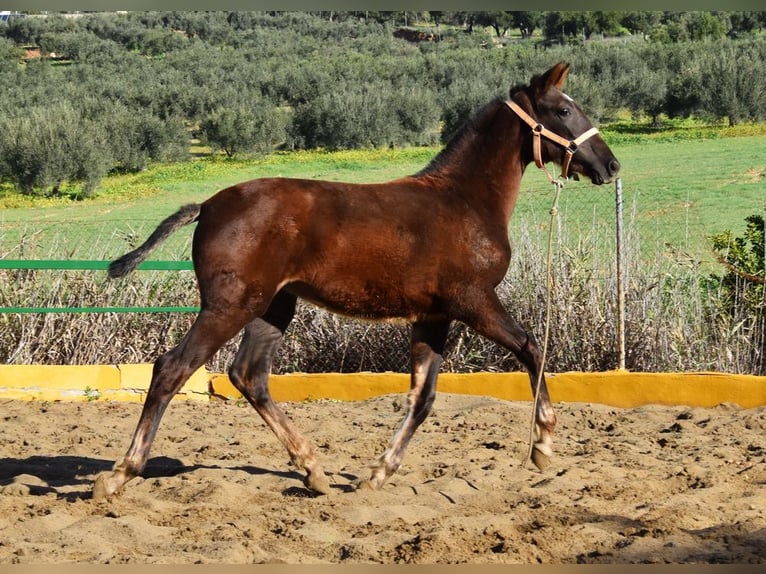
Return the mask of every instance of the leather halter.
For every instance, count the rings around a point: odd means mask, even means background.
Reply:
[[[580,145],[588,139],[599,132],[597,128],[593,127],[586,131],[574,140],[568,140],[547,129],[541,124],[536,121],[517,104],[511,100],[506,100],[506,105],[519,116],[519,118],[532,128],[533,142],[533,154],[535,163],[538,168],[543,169],[552,183],[556,181],[545,166],[541,154],[541,138],[544,137],[552,141],[565,148],[565,157],[562,167],[561,177],[565,179],[568,177],[569,165],[574,154]]]

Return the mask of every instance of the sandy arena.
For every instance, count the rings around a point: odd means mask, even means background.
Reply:
[[[766,407],[745,410],[726,404],[711,409],[657,406],[623,409],[587,404],[555,404],[559,418],[552,466],[542,474],[519,462],[527,450],[531,404],[475,396],[438,394],[433,413],[416,434],[400,470],[379,492],[353,491],[350,485],[385,447],[402,416],[403,396],[388,395],[358,402],[324,401],[282,404],[286,411],[316,446],[335,493],[317,498],[308,493],[279,443],[250,407],[239,402],[172,402],[162,422],[144,478],[131,481],[121,495],[108,501],[91,500],[91,480],[124,453],[139,415],[139,403],[0,401],[0,563],[549,563],[762,563],[766,562]]]

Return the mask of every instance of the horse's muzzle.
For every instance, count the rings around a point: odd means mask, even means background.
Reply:
[[[592,173],[588,174],[593,184],[600,185],[613,182],[622,166],[616,158],[612,158],[608,163],[603,170],[595,169]]]

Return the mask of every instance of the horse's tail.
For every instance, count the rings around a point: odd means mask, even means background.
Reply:
[[[163,220],[155,230],[141,246],[111,262],[108,268],[108,274],[110,278],[116,278],[124,276],[131,272],[163,241],[179,228],[192,222],[198,218],[201,208],[200,204],[190,204],[180,208],[177,212]]]

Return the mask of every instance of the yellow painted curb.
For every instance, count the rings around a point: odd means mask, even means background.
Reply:
[[[39,400],[92,400],[101,394],[121,389],[120,374],[116,366],[106,365],[80,366],[8,365],[0,365],[0,396],[7,398]]]
[[[577,372],[546,375],[552,402],[572,402],[597,403],[624,408],[653,404],[710,407],[725,403],[734,403],[746,409],[766,405],[766,377],[717,373],[634,373],[625,371],[583,373]],[[269,386],[276,401],[301,401],[328,398],[342,400],[360,400],[385,394],[406,392],[409,386],[409,376],[405,374],[358,373],[354,374],[309,374],[271,375]],[[490,396],[504,400],[523,401],[532,399],[530,380],[525,372],[504,373],[440,374],[438,381],[439,392]],[[211,375],[211,395],[235,399],[241,397],[226,375]]]
[[[553,402],[573,402],[596,403],[625,408],[651,404],[710,407],[723,403],[731,403],[748,408],[766,405],[766,377],[720,373],[635,373],[624,371],[593,373],[561,373],[548,375],[548,385]],[[153,373],[151,364],[122,364],[117,365],[53,366],[0,365],[0,398],[35,400],[110,400],[143,402]],[[340,373],[271,375],[269,385],[275,401],[299,401],[331,399],[348,401],[395,393],[406,393],[409,387],[409,375],[399,373]],[[489,396],[505,400],[528,401],[532,397],[528,375],[522,372],[461,374],[441,373],[437,387],[440,392]],[[226,375],[208,372],[203,368],[196,371],[177,396],[181,399],[204,400],[215,398],[236,399],[241,397]]]
[[[552,400],[566,402],[592,402],[627,408],[650,404],[667,405],[684,405],[702,407],[711,407],[724,403],[732,403],[744,408],[750,408],[766,405],[766,377],[717,373],[635,373],[624,371],[593,373],[564,373],[553,376],[549,379],[549,387]]]
[[[269,379],[269,390],[275,401],[292,401],[296,402],[323,399],[331,399],[348,401],[365,399],[386,394],[407,392],[409,385],[409,375],[394,373],[362,373],[348,374],[318,373],[271,375]],[[243,397],[231,383],[228,376],[223,374],[213,374],[210,379],[211,394],[220,398],[235,399]]]
[[[153,368],[153,364],[121,364],[117,366],[121,373],[122,389],[134,394],[142,401],[148,390],[152,375]],[[209,400],[209,383],[210,375],[204,367],[197,370],[184,385],[178,395],[183,398],[198,400]]]
[[[63,400],[86,401],[99,400],[142,401],[148,389],[153,368],[151,364],[124,364],[120,365],[0,365],[0,397],[8,399],[33,400]],[[196,371],[176,396],[182,399],[209,400],[209,373],[203,368]]]

